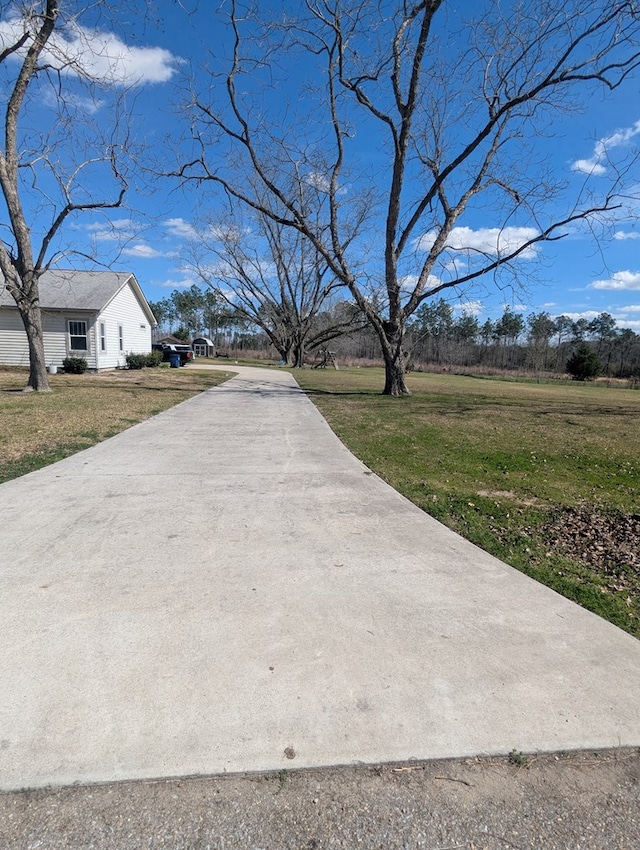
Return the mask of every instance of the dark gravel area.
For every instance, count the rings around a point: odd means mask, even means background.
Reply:
[[[138,850],[146,847],[173,850],[290,850],[322,850],[326,848],[425,848],[429,850],[609,850],[636,850],[640,845],[640,749],[527,756],[514,752],[510,758],[491,758],[299,771],[284,770],[271,774],[127,783],[0,794],[0,847],[4,850]]]

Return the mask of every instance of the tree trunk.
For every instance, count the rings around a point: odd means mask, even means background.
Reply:
[[[303,343],[294,344],[292,355],[292,364],[294,368],[301,368],[304,366],[305,356],[305,348]]]
[[[404,362],[402,358],[398,360],[394,359],[387,359],[385,356],[385,384],[383,392],[384,395],[396,396],[409,395],[411,391],[406,387]]]
[[[45,358],[41,311],[38,304],[23,308],[18,306],[26,334],[29,350],[30,371],[29,378],[25,391],[51,392],[51,388],[49,384]]]
[[[393,396],[411,395],[405,380],[406,370],[406,356],[402,344],[405,330],[400,326],[385,322],[383,328],[384,333],[380,335],[385,366],[385,383],[383,394]]]

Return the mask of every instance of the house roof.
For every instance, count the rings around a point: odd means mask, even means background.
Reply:
[[[44,310],[65,310],[101,312],[125,285],[130,284],[148,317],[151,324],[156,325],[156,320],[133,273],[106,271],[81,271],[54,269],[44,272],[39,281],[40,306]],[[4,286],[0,292],[0,306],[16,306],[14,301]]]

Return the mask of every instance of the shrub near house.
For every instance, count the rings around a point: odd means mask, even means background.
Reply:
[[[147,354],[146,353],[138,354],[134,353],[126,355],[126,364],[128,369],[139,370],[146,367],[151,368],[158,367],[163,360],[162,353],[155,350]]]
[[[65,372],[65,373],[76,374],[83,374],[87,371],[88,365],[86,359],[79,357],[68,357],[63,360],[62,366]]]

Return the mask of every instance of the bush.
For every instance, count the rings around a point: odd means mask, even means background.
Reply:
[[[87,371],[88,366],[87,359],[80,357],[65,357],[62,363],[63,368],[66,373],[78,374],[82,374]]]
[[[129,369],[136,370],[143,369],[146,365],[147,354],[141,353],[130,353],[125,356],[126,365]]]
[[[153,368],[158,367],[162,363],[163,359],[163,352],[155,350],[146,355],[146,366]]]
[[[127,354],[125,358],[127,367],[133,370],[138,370],[147,367],[153,368],[158,366],[162,362],[163,356],[162,352],[157,351],[153,351],[149,353],[133,353]]]
[[[574,380],[585,381],[593,379],[600,373],[602,367],[599,359],[595,351],[585,343],[581,343],[569,359],[566,366],[567,372],[571,375]]]

